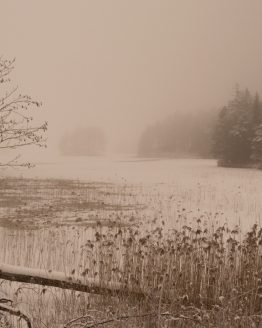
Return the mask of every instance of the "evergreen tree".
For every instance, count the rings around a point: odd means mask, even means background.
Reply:
[[[259,96],[256,92],[253,108],[253,128],[252,149],[252,159],[256,162],[262,163],[262,105],[259,98]]]
[[[254,135],[254,109],[255,103],[254,99],[248,90],[242,91],[237,88],[235,93],[235,97],[229,102],[227,106],[222,109],[219,115],[214,135],[214,141],[213,152],[219,160],[222,165],[236,166],[245,164],[250,162],[252,155],[252,142]]]
[[[260,101],[260,99],[258,93],[255,94],[255,95],[253,107],[253,124],[255,128],[261,124],[262,124],[262,105]]]
[[[214,136],[213,152],[221,165],[230,166],[237,166],[260,162],[262,161],[262,105],[258,93],[253,97],[248,90],[242,91],[237,86],[235,96],[220,112],[217,121]]]
[[[259,125],[255,127],[254,136],[252,142],[252,159],[258,163],[262,164],[262,124]]]

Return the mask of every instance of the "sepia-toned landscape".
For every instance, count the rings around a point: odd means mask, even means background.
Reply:
[[[262,3],[257,0],[208,1],[151,0],[65,1],[60,0],[41,2],[12,0],[0,2],[3,18],[0,22],[2,43],[0,60],[0,328],[61,328],[122,327],[169,328],[173,327],[262,328],[262,92],[261,65],[262,47],[260,41]]]

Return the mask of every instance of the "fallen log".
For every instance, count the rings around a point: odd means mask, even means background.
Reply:
[[[69,276],[64,273],[48,270],[50,271],[35,269],[24,267],[5,264],[0,264],[0,279],[11,281],[33,284],[45,286],[50,286],[65,289],[73,290],[86,293],[95,294],[115,296],[119,295],[126,296],[135,296],[140,298],[144,296],[141,290],[130,288],[123,284],[116,282],[102,282],[98,280],[100,279],[89,278],[82,276],[77,276],[73,274]]]

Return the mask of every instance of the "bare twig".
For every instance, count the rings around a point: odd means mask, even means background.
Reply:
[[[32,326],[29,318],[19,310],[17,310],[13,308],[6,305],[4,306],[0,304],[0,311],[8,313],[14,316],[16,316],[22,319],[27,323],[27,327],[30,328],[32,328]]]
[[[33,125],[33,117],[30,113],[32,109],[40,107],[41,103],[32,99],[30,96],[18,94],[18,87],[14,87],[9,91],[5,92],[2,96],[0,94],[0,149],[15,149],[26,146],[32,145],[45,146],[47,140],[43,138],[43,136],[47,129],[47,122],[41,125]],[[11,80],[7,77],[12,71],[14,67],[14,60],[5,60],[0,56],[0,85]],[[7,163],[1,163],[0,166],[12,167],[21,166],[31,167],[26,163],[14,163],[11,160]]]
[[[82,316],[81,316],[70,321],[64,325],[64,328],[67,328],[71,326],[72,325],[73,325],[78,321],[88,319],[93,320],[91,321],[95,322],[95,320],[93,316],[88,315],[84,315]]]
[[[83,328],[91,328],[99,326],[118,321],[121,321],[131,319],[151,317],[169,317],[174,320],[187,320],[192,321],[200,325],[205,327],[206,325],[194,318],[188,316],[180,315],[175,315],[168,312],[164,312],[159,314],[158,312],[150,312],[148,313],[137,314],[131,315],[123,315],[121,316],[108,318],[100,321],[92,322],[93,323],[88,322],[82,325]],[[70,323],[74,323],[79,320],[83,318],[84,318],[84,316],[73,320],[68,323],[64,326],[64,328],[68,328],[70,327]],[[88,314],[86,318],[89,318]],[[92,316],[92,320],[94,320],[93,318]]]

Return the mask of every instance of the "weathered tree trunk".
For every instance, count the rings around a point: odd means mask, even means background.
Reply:
[[[75,276],[73,273],[70,277],[61,272],[49,271],[40,270],[17,266],[14,266],[0,263],[0,279],[25,283],[35,284],[39,285],[56,287],[64,289],[67,289],[94,294],[112,295],[113,296],[120,295],[127,296],[132,295],[141,298],[144,294],[139,290],[135,290],[128,287],[122,284],[115,282],[102,282],[97,279]]]

